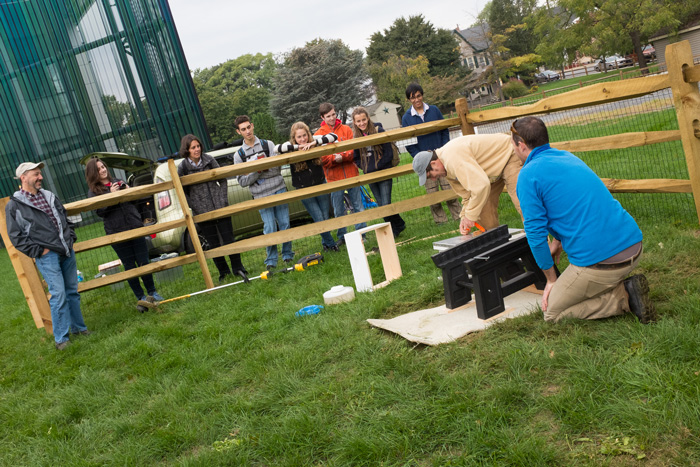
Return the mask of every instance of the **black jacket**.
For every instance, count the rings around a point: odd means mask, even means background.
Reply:
[[[391,142],[382,143],[382,155],[377,162],[375,159],[375,146],[367,147],[367,153],[362,157],[360,149],[354,149],[354,157],[355,163],[365,174],[374,172],[374,171],[386,169],[392,167],[393,153]],[[381,123],[375,123],[377,133],[385,132]]]
[[[143,222],[136,206],[130,202],[125,202],[102,208],[95,209],[96,214],[104,220],[104,228],[107,235],[130,230],[144,226]],[[109,193],[109,191],[103,193],[97,194],[90,190],[88,192],[88,198]],[[114,182],[121,181],[115,178]]]
[[[42,189],[42,193],[51,207],[58,224],[58,231],[47,213],[37,208],[19,191],[14,193],[6,207],[6,219],[8,232],[10,240],[17,250],[32,258],[37,258],[41,257],[45,248],[65,256],[70,256],[73,244],[77,238],[72,225],[67,219],[66,211],[63,205],[53,193]]]

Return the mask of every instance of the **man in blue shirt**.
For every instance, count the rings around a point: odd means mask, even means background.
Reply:
[[[517,193],[522,211],[527,239],[538,265],[545,274],[547,281],[543,294],[542,305],[545,320],[555,322],[565,317],[592,319],[612,317],[632,311],[643,324],[655,320],[655,309],[648,296],[649,289],[647,279],[641,274],[624,279],[638,265],[642,251],[642,233],[634,220],[612,196],[601,180],[586,164],[571,153],[551,148],[547,129],[541,118],[525,117],[514,121],[511,129],[512,141],[516,153],[523,162],[517,185]],[[563,249],[567,253],[570,265],[557,279],[554,265]],[[554,238],[548,243],[548,235]]]
[[[423,89],[418,83],[410,83],[406,90],[406,97],[411,102],[412,106],[402,117],[402,127],[410,126],[443,119],[443,115],[436,106],[430,106],[423,102]],[[421,151],[430,151],[440,148],[450,141],[449,131],[446,129],[425,135],[418,136],[416,144],[405,146],[413,158]],[[443,190],[452,189],[445,176],[426,180],[425,186],[427,194],[437,192],[439,187]],[[434,221],[438,224],[446,223],[448,220],[441,203],[430,206]],[[460,220],[461,206],[458,199],[453,199],[446,202],[453,220]]]

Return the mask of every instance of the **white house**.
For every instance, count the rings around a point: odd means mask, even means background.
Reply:
[[[401,106],[390,102],[381,101],[366,107],[372,121],[381,123],[385,130],[395,129],[401,126],[400,117],[398,114],[398,110]]]

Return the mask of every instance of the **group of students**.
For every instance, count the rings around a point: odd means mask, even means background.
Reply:
[[[241,148],[234,154],[234,163],[238,164],[293,151],[305,151],[313,147],[378,133],[385,131],[380,123],[373,123],[365,107],[358,107],[352,112],[353,129],[338,120],[335,107],[329,103],[322,103],[318,109],[323,123],[314,135],[304,122],[296,122],[291,126],[289,141],[278,145],[255,136],[254,124],[247,115],[238,116],[234,122],[235,131],[244,139]],[[360,168],[365,174],[392,167],[394,152],[391,142],[342,152],[291,164],[292,184],[296,190],[358,176]],[[237,176],[238,185],[249,188],[254,200],[288,191],[279,166]],[[219,167],[211,156],[201,153],[201,141],[193,135],[183,137],[180,153],[184,160],[177,169],[180,176]],[[328,220],[331,206],[337,218],[345,214],[345,190],[302,199],[302,203],[315,222]],[[218,190],[226,194],[225,182],[214,181],[188,187],[186,195],[195,215],[225,206],[227,198],[222,194],[222,206],[215,205],[212,194]],[[291,227],[288,204],[281,204],[259,210],[263,223],[263,234],[270,234]],[[218,230],[224,243],[230,243],[234,241],[229,217],[208,222],[218,223],[209,231],[200,225],[201,232],[213,248],[220,245]],[[214,261],[220,274],[219,280],[223,282],[230,271],[246,280],[247,272],[241,263],[239,255],[231,255],[231,270],[223,257]],[[391,203],[392,179],[369,184],[378,205],[383,206]],[[337,251],[344,244],[345,226],[337,230],[337,241],[329,231],[320,234],[323,251]],[[361,187],[347,188],[347,195],[354,212],[364,211]],[[277,245],[267,246],[267,253],[264,263],[267,270],[277,267],[279,255]],[[395,238],[407,227],[399,214],[384,218],[391,223]],[[284,262],[293,262],[294,254],[291,241],[282,243],[281,255]],[[365,228],[365,222],[355,224],[356,229]],[[198,193],[208,191],[200,198]]]
[[[352,114],[352,128],[341,122],[333,105],[324,102],[319,109],[322,122],[318,131],[314,135],[304,122],[296,122],[291,127],[289,141],[278,145],[255,136],[253,123],[247,115],[240,116],[233,122],[237,133],[243,137],[242,147],[234,154],[234,163],[242,163],[293,151],[305,151],[313,147],[379,133],[385,131],[380,123],[373,123],[365,107],[357,107]],[[391,142],[329,155],[291,165],[292,186],[300,189],[358,176],[360,170],[366,174],[392,167],[394,152]],[[184,187],[187,201],[195,216],[228,206],[228,190],[226,180],[220,179]],[[203,151],[203,143],[197,136],[189,134],[182,137],[179,154],[183,159],[178,168],[178,176],[183,176],[217,168],[218,164],[213,157]],[[279,166],[268,169],[237,176],[239,186],[248,188],[255,199],[282,193],[288,191]],[[105,233],[112,234],[144,226],[139,213],[132,203],[127,202],[95,210],[97,215],[104,219]],[[87,163],[85,175],[91,197],[116,191],[128,187],[125,182],[112,176],[103,161],[96,158]],[[315,222],[327,220],[332,205],[334,216],[339,217],[345,214],[345,190],[303,199],[302,203]],[[198,223],[199,233],[212,249],[235,241],[231,218],[224,217]],[[147,245],[143,237],[112,245],[125,270],[145,265],[149,260]],[[137,309],[143,312],[164,299],[157,291],[151,273],[140,276],[146,289],[145,294],[138,277],[129,279],[128,283],[137,299]],[[289,209],[287,203],[259,210],[263,223],[263,233],[268,234],[290,228]],[[247,281],[248,272],[242,263],[240,254],[229,255],[230,267],[225,257],[218,257],[213,260],[219,274],[220,284],[233,274]],[[392,178],[369,184],[378,206],[391,204]],[[337,251],[344,244],[345,226],[337,229],[337,241],[329,231],[320,234],[323,251]],[[355,212],[364,211],[361,187],[347,188],[348,198]],[[269,245],[264,263],[267,269],[276,268],[278,261],[278,247]],[[395,237],[405,230],[406,224],[399,214],[385,217],[391,224]],[[291,241],[282,243],[282,260],[289,264],[294,258]],[[356,230],[365,227],[366,222],[355,224]]]

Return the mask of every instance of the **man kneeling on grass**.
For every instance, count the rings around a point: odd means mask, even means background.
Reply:
[[[571,153],[550,148],[547,128],[541,118],[525,117],[514,121],[511,127],[512,144],[523,165],[517,184],[517,196],[520,201],[528,243],[538,264],[547,278],[542,300],[545,320],[555,322],[565,317],[592,319],[612,317],[630,311],[644,324],[655,319],[655,309],[648,296],[649,289],[646,277],[640,274],[624,279],[638,265],[642,252],[642,233],[633,218],[612,196],[601,180],[586,164]],[[557,279],[554,266],[563,250],[567,252],[570,265]],[[548,235],[552,235],[553,239],[548,245]]]

